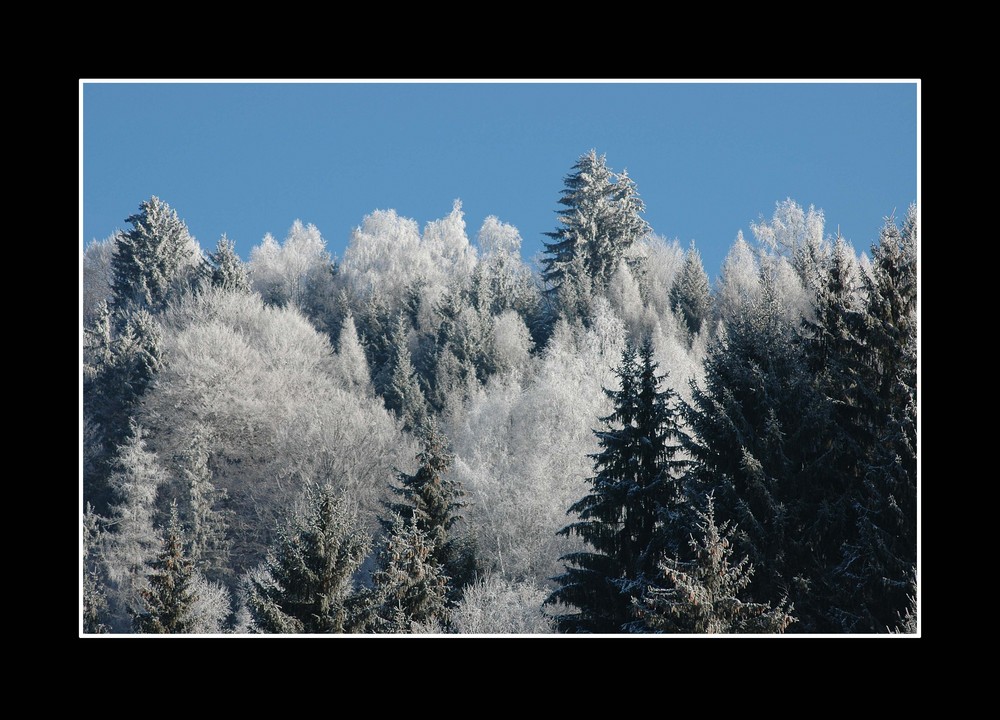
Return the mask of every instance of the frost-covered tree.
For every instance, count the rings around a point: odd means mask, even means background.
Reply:
[[[601,291],[606,288],[620,260],[629,247],[649,231],[649,226],[640,214],[646,209],[626,171],[617,175],[608,168],[605,157],[592,150],[580,157],[564,181],[565,187],[559,202],[564,208],[559,212],[560,228],[545,234],[551,239],[545,243],[545,255],[542,261],[542,279],[548,284],[550,296],[559,298],[563,310],[575,309],[565,304],[572,299],[564,296],[571,289],[577,308],[588,290]],[[568,283],[567,290],[561,290]]]
[[[115,462],[115,471],[110,480],[114,501],[111,506],[107,525],[110,531],[103,535],[105,543],[104,553],[110,586],[110,598],[113,631],[120,632],[129,631],[131,616],[141,611],[142,599],[140,594],[146,583],[146,575],[159,549],[160,539],[154,525],[155,505],[158,490],[166,481],[166,474],[158,462],[157,456],[146,447],[141,426],[133,424],[130,436],[124,445],[120,446]]]
[[[235,251],[235,245],[224,233],[217,244],[215,252],[209,254],[208,258],[212,268],[211,282],[214,287],[240,292],[249,292],[251,286],[245,265]]]
[[[184,223],[168,204],[154,196],[140,204],[139,212],[128,217],[125,221],[132,225],[131,229],[118,234],[111,265],[112,275],[112,308],[121,312],[123,321],[132,310],[144,309],[154,313],[161,311],[172,296],[191,283],[201,271],[203,263],[201,252]]]
[[[394,412],[402,422],[405,430],[412,431],[421,427],[426,420],[427,414],[426,400],[420,385],[419,378],[414,368],[408,344],[409,325],[401,314],[393,329],[391,342],[393,349],[391,372],[384,394],[386,408]]]
[[[724,259],[721,270],[721,275],[716,283],[715,304],[719,319],[726,324],[734,320],[748,305],[759,301],[761,290],[760,269],[753,250],[745,240],[740,230],[735,242]]]
[[[538,290],[531,269],[520,258],[521,238],[516,228],[499,220],[494,215],[485,218],[477,239],[482,258],[473,271],[470,291],[472,305],[483,314],[499,315],[507,310],[514,310],[527,322],[533,319],[538,310],[539,300]]]
[[[369,539],[331,485],[310,488],[307,493],[307,508],[301,516],[291,518],[279,532],[276,545],[262,569],[248,577],[248,606],[257,630],[266,633],[341,633],[350,630],[352,620],[347,602],[354,589],[353,578],[368,553]]]
[[[711,316],[712,304],[708,278],[703,266],[700,255],[693,243],[686,254],[683,266],[671,290],[671,304],[674,311],[680,314],[690,334],[694,335],[701,331],[703,323]]]
[[[684,633],[782,633],[794,620],[791,614],[793,608],[783,601],[773,608],[770,603],[758,603],[742,598],[754,571],[747,557],[733,564],[732,530],[727,520],[721,526],[716,524],[713,497],[709,494],[705,512],[698,511],[700,538],[690,537],[689,543],[693,559],[689,563],[665,557],[660,564],[662,587],[651,586],[643,596],[634,600],[638,614],[651,630]]]
[[[189,545],[189,557],[197,570],[213,578],[221,578],[227,575],[231,541],[228,537],[228,517],[232,515],[224,507],[227,496],[226,492],[215,487],[209,465],[209,452],[203,427],[195,426],[188,444],[176,460],[183,501],[181,517]]]
[[[176,502],[171,507],[168,525],[162,542],[162,546],[147,575],[148,585],[139,592],[144,604],[134,620],[136,632],[151,634],[178,634],[191,632],[193,626],[192,611],[195,597],[192,586],[194,575],[193,564],[185,549],[185,541],[179,518]]]
[[[497,574],[491,574],[466,588],[459,603],[451,612],[451,624],[455,631],[462,634],[546,634],[555,632],[555,623],[543,612],[542,605],[548,594],[544,589],[530,582],[515,582],[504,578]]]
[[[362,397],[371,397],[374,393],[367,359],[359,337],[353,315],[349,311],[342,323],[338,340],[335,370],[344,388]]]
[[[568,509],[580,518],[560,531],[565,535],[574,534],[584,539],[590,548],[565,555],[566,571],[554,579],[559,586],[548,599],[548,603],[563,602],[579,610],[558,616],[562,631],[615,633],[625,631],[632,618],[632,602],[652,580],[659,557],[665,551],[675,552],[678,542],[676,527],[682,524],[681,510],[686,500],[684,481],[687,462],[682,453],[682,436],[675,394],[660,388],[662,377],[657,374],[651,345],[647,342],[640,351],[627,347],[616,372],[620,387],[606,392],[615,405],[612,414],[601,419],[607,429],[596,433],[602,450],[593,456],[596,475],[591,479],[592,491]]]
[[[815,289],[830,250],[829,244],[824,238],[824,215],[822,210],[816,210],[812,205],[806,210],[789,198],[777,203],[770,223],[761,218],[760,223],[751,223],[751,229],[763,249],[787,259],[806,291],[812,293]]]
[[[110,630],[106,623],[108,606],[105,588],[106,580],[101,549],[104,519],[94,513],[92,508],[88,502],[84,513],[82,526],[83,536],[82,570],[83,576],[81,592],[83,619],[83,632],[90,634],[106,633]]]
[[[418,467],[414,474],[400,472],[397,477],[399,484],[389,486],[400,501],[386,503],[390,516],[381,520],[385,532],[391,532],[397,516],[405,522],[414,521],[429,545],[427,561],[442,568],[442,573],[453,581],[448,591],[452,597],[458,597],[463,587],[474,580],[477,569],[474,549],[469,539],[455,533],[453,529],[461,518],[460,511],[465,505],[462,499],[464,493],[461,487],[448,473],[454,457],[447,449],[447,439],[440,431],[433,417],[421,430],[421,452],[417,455]]]
[[[379,554],[378,567],[372,576],[373,588],[367,593],[364,603],[367,607],[365,625],[367,631],[379,633],[409,633],[444,629],[448,622],[448,577],[440,564],[434,561],[432,557],[438,545],[421,527],[415,513],[408,521],[395,514],[391,519],[385,546]]]
[[[304,225],[298,218],[292,225],[283,243],[279,245],[271,234],[266,234],[260,246],[252,248],[248,268],[253,287],[267,303],[277,305],[293,304],[314,318],[321,296],[332,295],[332,261],[324,240],[314,224]]]
[[[92,240],[85,249],[83,255],[83,321],[85,326],[91,324],[95,319],[96,313],[100,304],[111,300],[112,294],[112,260],[114,255],[116,242],[115,235],[102,240]]]

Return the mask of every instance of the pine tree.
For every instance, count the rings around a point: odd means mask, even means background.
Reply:
[[[643,597],[634,601],[639,615],[651,630],[684,633],[781,633],[795,620],[791,615],[792,607],[781,601],[775,609],[768,603],[755,603],[739,598],[750,582],[754,569],[746,557],[734,564],[730,561],[734,551],[731,542],[732,531],[727,520],[720,526],[716,524],[713,495],[709,494],[705,513],[698,511],[700,539],[691,536],[689,542],[693,560],[688,562],[665,558],[659,563],[662,574],[661,587],[649,587]]]
[[[561,586],[548,598],[548,603],[562,602],[576,607],[579,612],[558,617],[562,631],[615,633],[639,628],[632,626],[632,599],[640,594],[655,574],[657,560],[664,551],[676,552],[679,539],[677,528],[683,526],[682,507],[686,500],[685,478],[687,463],[682,453],[683,431],[678,422],[677,398],[671,390],[660,390],[661,376],[657,375],[651,343],[646,342],[640,351],[628,345],[616,372],[621,388],[606,391],[614,404],[614,413],[602,419],[608,430],[596,431],[602,450],[593,456],[596,474],[590,481],[594,489],[569,509],[581,519],[560,530],[560,534],[581,536],[591,548],[562,557],[567,571],[554,579]]]
[[[422,447],[417,457],[419,465],[415,474],[398,473],[399,485],[390,486],[393,493],[400,498],[400,502],[386,502],[389,518],[380,519],[383,529],[391,534],[397,515],[406,523],[413,521],[429,545],[428,562],[441,568],[443,574],[453,580],[449,588],[450,597],[457,598],[466,584],[473,582],[478,570],[475,552],[468,539],[453,534],[452,530],[461,517],[459,512],[465,505],[462,501],[463,491],[456,481],[447,475],[454,456],[447,451],[447,439],[440,431],[433,417],[422,429],[421,439]]]
[[[217,244],[215,252],[209,254],[209,260],[212,269],[211,276],[211,283],[215,287],[236,292],[250,292],[251,287],[247,271],[245,266],[235,250],[235,245],[224,233]]]
[[[228,532],[226,512],[222,507],[227,499],[227,491],[215,488],[208,464],[209,456],[203,428],[196,426],[192,431],[187,447],[180,455],[178,465],[184,498],[182,518],[189,542],[190,560],[199,571],[214,579],[220,579],[228,575],[228,559],[231,543],[227,536]]]
[[[685,260],[679,276],[671,289],[671,306],[683,319],[690,334],[693,335],[701,331],[703,323],[711,317],[712,305],[708,278],[703,267],[700,255],[693,243],[685,255]]]
[[[119,233],[112,262],[113,309],[126,313],[134,309],[142,308],[154,313],[162,310],[170,296],[180,288],[185,268],[194,262],[194,245],[186,226],[170,206],[154,196],[140,204],[139,212],[125,219],[133,226],[129,231]]]
[[[361,396],[368,397],[373,394],[373,390],[369,367],[362,344],[359,338],[353,315],[348,311],[340,327],[337,348],[337,362],[336,366],[342,383],[345,388]]]
[[[193,564],[185,551],[185,543],[176,504],[172,503],[169,522],[160,552],[152,565],[152,570],[148,575],[148,586],[141,591],[143,609],[135,618],[135,627],[138,632],[150,634],[176,634],[192,632],[192,609],[196,598],[192,586],[194,575]]]
[[[408,521],[395,514],[388,522],[389,529],[386,545],[379,555],[378,568],[373,575],[373,588],[367,596],[368,611],[365,626],[371,631],[379,633],[410,633],[421,628],[440,629],[448,623],[448,577],[439,563],[432,558],[439,546],[431,536],[421,528],[417,515],[413,513]]]
[[[266,562],[262,572],[251,576],[248,581],[247,604],[256,627],[264,633],[341,633],[350,630],[352,620],[348,608],[348,601],[353,589],[352,579],[368,552],[369,540],[332,487],[327,485],[319,488],[313,487],[307,492],[308,508],[304,517],[293,518],[279,531],[276,546]]]
[[[559,213],[561,228],[545,234],[552,240],[545,243],[542,278],[549,285],[549,295],[558,298],[560,289],[568,280],[575,288],[574,294],[578,295],[592,282],[600,292],[606,287],[625,252],[637,240],[648,232],[649,226],[640,214],[646,209],[626,171],[616,176],[607,166],[605,156],[599,156],[592,150],[578,159],[571,174],[564,179],[565,186],[559,203],[566,208]],[[565,311],[572,309],[562,304]]]

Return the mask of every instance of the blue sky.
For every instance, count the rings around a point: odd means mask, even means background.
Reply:
[[[492,214],[520,229],[526,259],[541,249],[542,233],[554,229],[562,181],[580,155],[594,147],[615,171],[627,168],[647,206],[646,219],[657,233],[686,245],[694,238],[712,279],[740,228],[750,240],[749,222],[772,215],[776,202],[788,198],[824,209],[829,234],[839,229],[860,251],[876,240],[883,217],[894,210],[899,218],[917,197],[917,93],[916,84],[674,84],[642,83],[272,84],[85,84],[83,90],[83,244],[121,229],[142,200],[155,194],[172,205],[207,250],[226,232],[245,259],[267,231],[282,240],[295,218],[318,226],[332,252],[341,256],[353,229],[372,210],[392,208],[421,224],[448,214],[454,198],[462,199],[471,241],[485,217]]]

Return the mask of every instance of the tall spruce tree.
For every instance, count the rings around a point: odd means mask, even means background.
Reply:
[[[340,633],[351,630],[353,621],[350,600],[353,590],[353,577],[368,553],[369,539],[331,485],[325,485],[307,490],[308,507],[303,517],[294,517],[279,531],[276,545],[261,571],[250,576],[247,585],[247,605],[256,628],[265,633]]]
[[[402,314],[398,317],[392,333],[391,345],[392,349],[391,372],[384,394],[385,406],[397,415],[403,423],[404,430],[414,431],[423,425],[427,417],[427,403],[420,385],[418,376],[413,365],[407,341],[409,326]]]
[[[194,569],[193,564],[185,549],[185,541],[178,514],[177,505],[172,503],[169,521],[160,551],[152,564],[151,571],[147,576],[148,586],[142,589],[143,609],[135,616],[135,627],[138,632],[150,634],[177,634],[191,632],[193,627],[193,608],[196,597],[192,586],[194,579]]]
[[[563,312],[575,313],[575,308],[567,306],[567,290],[571,288],[574,298],[592,287],[598,292],[606,288],[621,259],[632,244],[648,232],[649,226],[640,215],[646,208],[639,197],[634,183],[625,172],[617,175],[608,168],[605,155],[597,156],[595,149],[581,156],[564,182],[565,186],[559,203],[564,207],[559,213],[560,228],[545,234],[552,240],[545,243],[545,256],[542,261],[542,279],[550,286],[547,291],[552,299],[561,302]]]
[[[563,602],[579,610],[557,618],[562,631],[612,633],[642,629],[634,622],[633,601],[655,577],[658,558],[665,552],[676,553],[681,536],[677,529],[684,526],[681,509],[686,501],[685,481],[687,464],[682,448],[684,433],[678,421],[677,398],[670,389],[660,389],[662,376],[657,375],[651,343],[646,342],[640,351],[628,345],[616,373],[621,387],[606,391],[614,404],[613,414],[601,419],[608,429],[596,432],[602,450],[593,456],[596,475],[590,479],[592,491],[568,509],[581,519],[560,530],[561,535],[575,535],[584,539],[590,548],[563,556],[566,572],[554,578],[559,586],[546,602]]]

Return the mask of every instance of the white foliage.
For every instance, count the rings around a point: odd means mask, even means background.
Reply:
[[[640,286],[644,299],[659,318],[671,311],[670,291],[684,263],[684,251],[677,240],[669,241],[655,234],[651,234],[636,244],[636,264],[638,270],[635,277]]]
[[[342,387],[359,396],[370,398],[373,392],[369,367],[364,351],[359,339],[353,316],[349,313],[343,321],[338,341],[337,352],[333,366],[334,374],[339,380]]]
[[[737,316],[741,309],[759,300],[761,291],[760,278],[760,270],[753,250],[745,240],[741,231],[739,231],[735,242],[726,256],[721,269],[721,275],[716,285],[716,305],[721,320],[728,322]]]
[[[507,310],[492,318],[492,331],[490,335],[490,356],[497,374],[502,377],[509,376],[519,381],[530,373],[531,361],[531,352],[533,344],[529,330],[519,315],[514,310]]]
[[[511,581],[493,573],[467,588],[459,604],[451,613],[451,620],[457,632],[464,634],[545,634],[556,632],[552,620],[543,613],[542,605],[549,593],[534,583]]]
[[[316,226],[311,224],[305,226],[298,218],[291,227],[284,243],[280,246],[270,233],[266,234],[261,244],[251,250],[248,271],[254,288],[268,302],[279,304],[291,303],[301,308],[306,305],[308,296],[314,285],[328,276],[331,258],[326,249],[326,244]]]
[[[502,222],[495,216],[491,215],[484,220],[477,237],[477,243],[482,253],[484,258],[494,255],[505,254],[519,256],[522,240],[516,227],[510,224]]]
[[[231,612],[229,591],[221,584],[208,581],[202,574],[196,572],[192,577],[190,588],[193,596],[190,612],[191,627],[188,632],[196,634],[219,634],[224,632],[224,625]]]
[[[111,264],[115,246],[115,237],[111,236],[103,240],[92,240],[85,249],[83,256],[83,314],[84,322],[88,323],[94,318],[97,307],[102,301],[110,300],[112,291],[112,275]]]

